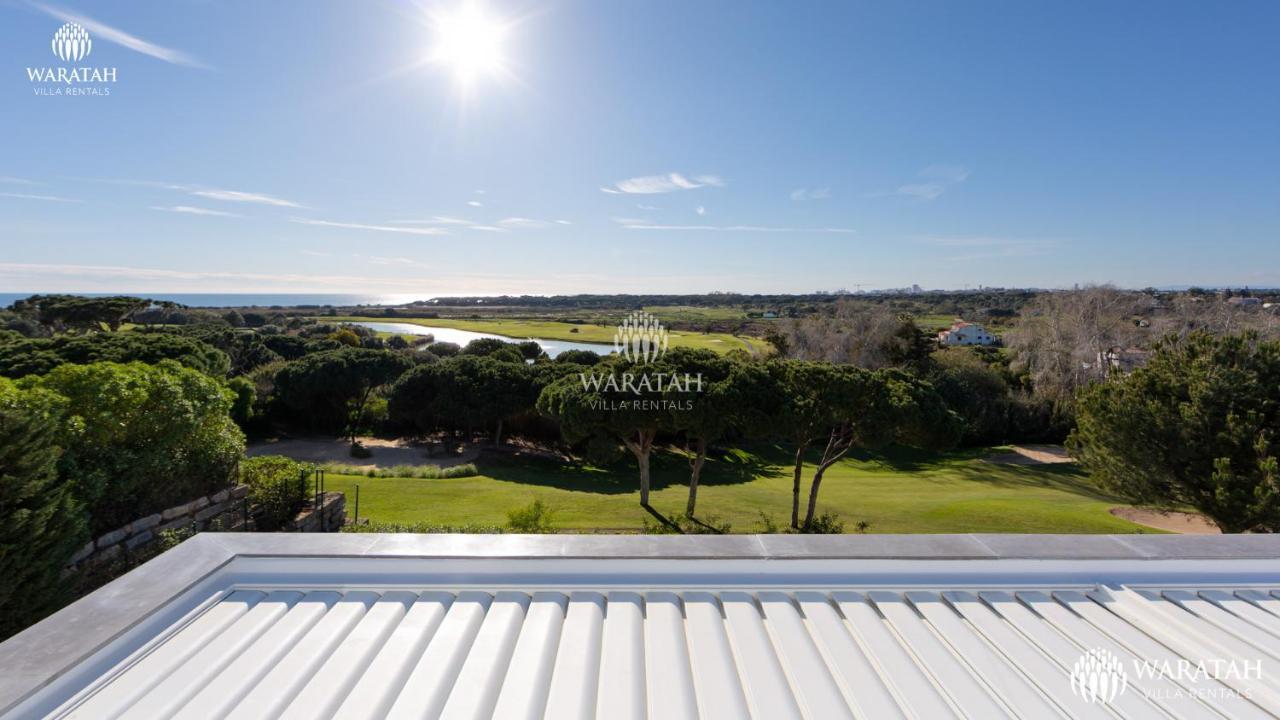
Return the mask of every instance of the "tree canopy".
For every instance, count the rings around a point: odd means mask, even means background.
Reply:
[[[413,361],[401,354],[364,348],[346,348],[308,355],[283,367],[274,377],[276,398],[289,412],[293,419],[312,429],[339,432],[354,437],[371,394],[377,389],[393,382],[413,366]]]
[[[74,336],[62,335],[51,338],[22,338],[0,341],[0,376],[16,378],[47,373],[61,364],[86,364],[105,361],[122,363],[133,362],[154,363],[168,359],[215,377],[224,377],[232,365],[227,354],[210,345],[190,337],[168,333],[119,332]]]
[[[1171,338],[1161,343],[1145,367],[1091,387],[1079,396],[1077,428],[1068,440],[1071,450],[1103,487],[1134,503],[1164,508],[1191,506],[1215,522],[1225,532],[1280,531],[1280,470],[1277,465],[1280,431],[1280,341],[1261,341],[1253,334],[1219,337],[1196,332],[1183,340]]]

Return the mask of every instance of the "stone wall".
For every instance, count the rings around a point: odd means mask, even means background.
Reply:
[[[242,530],[248,486],[239,485],[142,518],[102,535],[84,546],[71,558],[70,567],[78,567],[116,558],[123,553],[147,545],[167,531],[194,527],[197,531],[208,529],[220,517],[219,528],[227,530]]]
[[[340,492],[325,492],[320,508],[317,512],[313,502],[309,502],[290,524],[290,530],[297,532],[339,532],[346,520],[345,511],[345,495]]]

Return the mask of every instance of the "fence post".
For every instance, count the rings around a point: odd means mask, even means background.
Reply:
[[[359,515],[360,484],[359,486],[358,482],[355,486],[354,520],[352,524],[358,525]]]
[[[248,498],[247,495],[242,499],[242,532],[249,532],[248,524],[249,520],[248,503]]]

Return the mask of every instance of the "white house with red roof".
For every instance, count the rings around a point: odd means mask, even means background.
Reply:
[[[963,321],[956,321],[950,329],[939,332],[938,337],[939,343],[944,346],[968,346],[975,345],[988,346],[996,343],[996,337],[981,325]]]

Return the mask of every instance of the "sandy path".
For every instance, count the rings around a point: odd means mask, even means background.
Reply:
[[[461,454],[454,454],[437,451],[436,456],[428,456],[429,446],[399,439],[359,438],[360,442],[373,453],[370,458],[359,459],[349,456],[349,445],[345,439],[327,438],[289,438],[254,442],[249,444],[246,452],[247,456],[270,455],[282,455],[301,461],[315,463],[331,462],[359,467],[379,467],[384,468],[399,465],[432,465],[445,467],[474,462],[479,454],[479,447],[472,445],[466,446]]]
[[[1112,515],[1135,523],[1162,530],[1184,534],[1221,534],[1220,529],[1202,515],[1175,511],[1163,512],[1151,509],[1122,506],[1109,509]]]
[[[985,461],[998,464],[1019,465],[1029,465],[1067,463],[1075,462],[1060,445],[1014,445],[1011,452],[994,454],[984,458]]]

